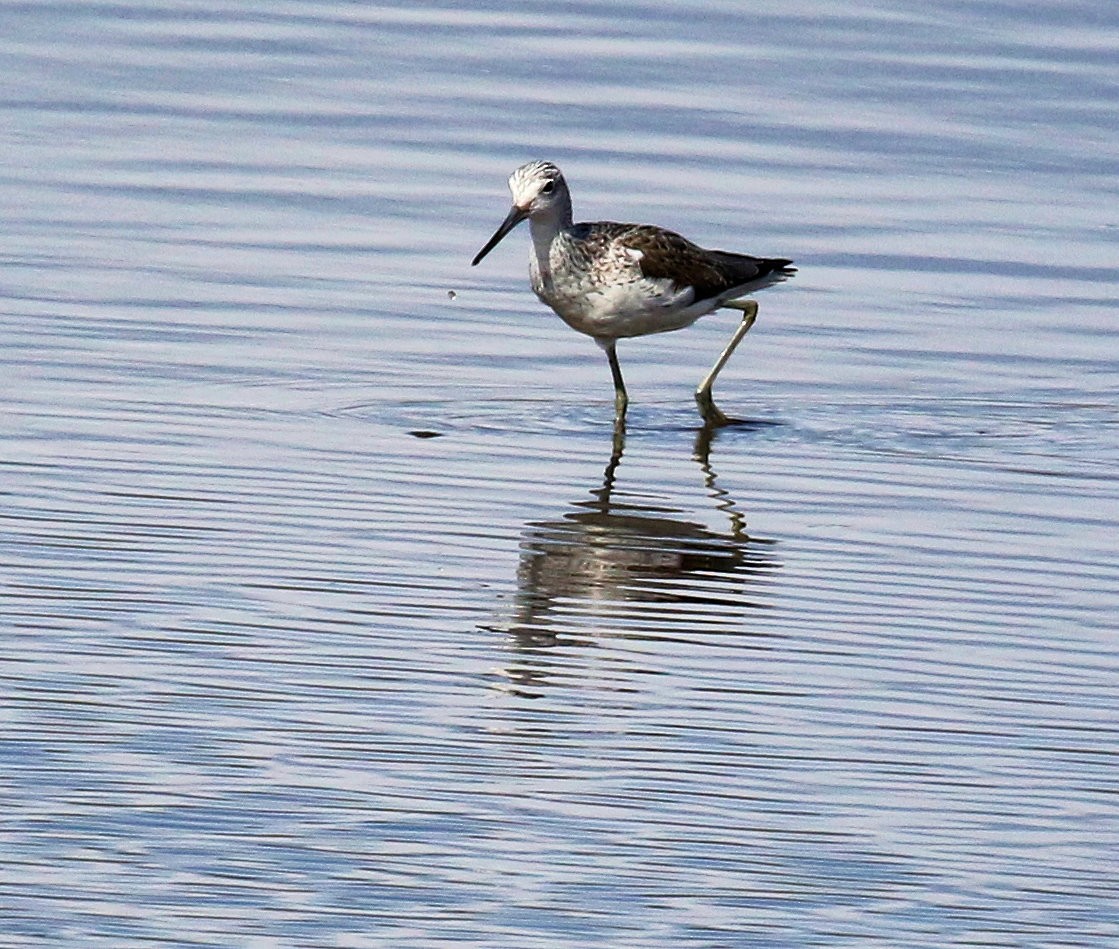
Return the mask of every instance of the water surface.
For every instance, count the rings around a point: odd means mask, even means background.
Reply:
[[[770,4],[523,4],[519,6],[138,3],[10,3],[0,10],[5,146],[0,163],[0,478],[1,794],[0,945],[1100,947],[1119,940],[1115,611],[1119,610],[1116,193],[1119,16],[1109,3]],[[467,264],[507,211],[506,174],[534,156],[562,164],[580,217],[656,222],[711,246],[797,259],[798,277],[759,296],[761,318],[719,380],[719,404],[751,424],[702,433],[690,393],[734,328],[733,312],[619,348],[633,403],[624,439],[613,436],[610,375],[600,352],[543,308],[526,288],[526,235],[516,231],[476,270]]]

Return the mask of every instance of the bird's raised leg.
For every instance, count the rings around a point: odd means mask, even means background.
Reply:
[[[695,393],[695,399],[706,424],[712,426],[721,426],[730,424],[731,420],[715,405],[711,390],[718,375],[756,319],[759,305],[753,300],[733,301],[724,302],[723,307],[740,310],[743,314],[742,320],[728,344],[710,371],[700,384]]]
[[[612,373],[615,390],[615,415],[616,421],[623,421],[628,407],[628,398],[616,353],[616,341],[611,340],[601,343],[607,354]]]

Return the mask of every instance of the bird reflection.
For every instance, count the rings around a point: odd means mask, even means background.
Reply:
[[[680,509],[617,490],[617,476],[624,450],[624,423],[615,429],[613,451],[600,485],[555,520],[529,523],[523,533],[512,622],[503,625],[521,651],[523,662],[507,674],[526,691],[549,672],[541,650],[559,643],[587,641],[597,634],[646,638],[687,637],[690,633],[744,633],[743,618],[763,607],[751,594],[759,578],[778,567],[772,552],[774,541],[749,537],[744,516],[718,481],[708,459],[716,430],[706,426],[697,436],[693,457],[701,471],[706,504],[721,512],[727,526],[715,531]]]

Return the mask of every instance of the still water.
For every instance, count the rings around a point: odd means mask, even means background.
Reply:
[[[1119,540],[1119,178],[1119,9],[1113,2],[780,2],[497,4],[50,0],[0,5],[3,141],[0,157],[0,946],[1097,947],[1119,944]],[[526,233],[516,231],[476,270],[467,264],[507,211],[507,172],[534,156],[558,161],[572,186],[578,218],[654,221],[714,247],[797,259],[797,278],[760,294],[761,317],[718,383],[720,405],[751,424],[703,433],[690,394],[735,325],[735,313],[710,316],[690,330],[620,345],[632,402],[626,437],[613,438],[610,374],[601,352],[542,307],[526,288]]]

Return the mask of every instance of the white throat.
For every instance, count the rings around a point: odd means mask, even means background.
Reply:
[[[549,216],[547,217],[533,217],[529,220],[532,245],[530,268],[535,289],[539,290],[550,286],[552,279],[550,258],[552,245],[561,228],[557,217]]]

